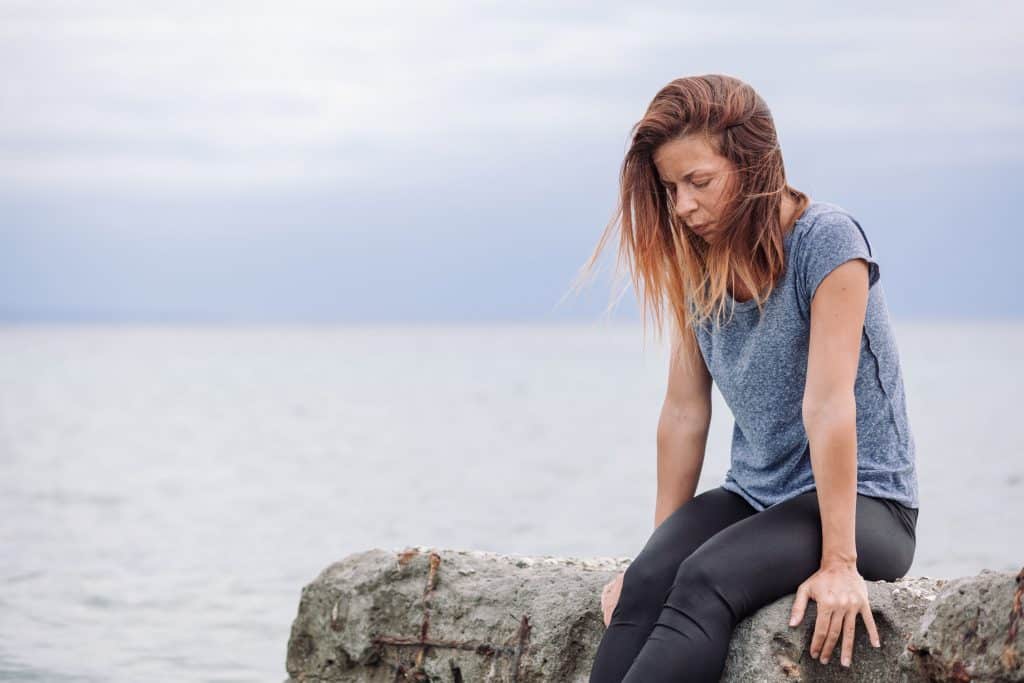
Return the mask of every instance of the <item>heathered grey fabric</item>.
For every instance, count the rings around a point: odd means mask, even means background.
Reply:
[[[869,292],[855,387],[858,473],[857,492],[891,499],[913,509],[919,507],[914,440],[907,418],[903,380],[896,344],[881,283],[879,267],[862,226],[844,209],[829,202],[812,201],[785,238],[786,272],[765,303],[760,321],[755,300],[737,302],[727,294],[726,321],[717,328],[710,319],[695,327],[697,339],[711,376],[735,417],[730,466],[722,486],[740,495],[759,511],[815,488],[808,441],[801,415],[807,368],[811,298],[823,278],[840,264],[858,257],[869,263]],[[734,307],[734,316],[728,320],[730,307]]]

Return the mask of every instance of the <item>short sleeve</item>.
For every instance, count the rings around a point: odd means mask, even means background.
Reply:
[[[871,247],[866,235],[858,222],[846,213],[830,212],[819,217],[802,237],[799,248],[799,255],[796,260],[797,282],[801,301],[808,312],[815,292],[823,279],[837,267],[850,260],[859,258],[867,261],[869,274],[869,289],[880,279],[879,265],[872,253]]]

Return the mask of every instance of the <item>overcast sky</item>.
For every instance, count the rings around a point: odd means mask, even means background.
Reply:
[[[790,182],[814,198],[843,205],[861,222],[878,257],[889,308],[899,318],[1020,318],[1024,302],[1017,292],[1024,239],[1018,208],[1024,164],[1024,65],[1019,49],[1024,3],[854,3],[780,2],[769,16],[763,2],[697,3],[297,2],[0,2],[0,319],[11,321],[314,321],[369,322],[594,320],[614,293],[607,278],[599,278],[583,297],[557,305],[612,214],[619,168],[630,130],[658,89],[676,77],[715,72],[741,77],[763,94],[778,127]],[[614,317],[630,319],[636,311],[630,289]]]

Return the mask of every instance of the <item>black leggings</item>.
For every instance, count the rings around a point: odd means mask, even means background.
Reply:
[[[822,546],[820,513],[815,489],[759,512],[737,494],[719,487],[701,493],[677,509],[659,525],[625,572],[620,597],[601,641],[590,673],[590,683],[649,683],[687,681],[720,681],[732,632],[739,621],[777,599],[796,592],[797,586],[820,568]],[[866,581],[898,579],[908,571],[915,551],[917,511],[891,500],[856,494],[855,535],[858,571]]]

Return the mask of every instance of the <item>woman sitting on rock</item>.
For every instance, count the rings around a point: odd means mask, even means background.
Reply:
[[[839,643],[841,664],[850,666],[858,616],[875,648],[880,645],[864,580],[894,580],[906,574],[914,556],[918,498],[913,435],[908,424],[900,362],[875,259],[862,225],[837,204],[814,200],[788,184],[771,112],[750,85],[722,74],[676,79],[659,91],[637,126],[621,170],[621,254],[630,262],[634,286],[661,329],[664,306],[671,321],[672,349],[666,394],[657,430],[657,490],[653,533],[626,571],[606,586],[602,600],[607,625],[591,670],[590,683],[718,681],[723,670],[731,634],[737,622],[771,602],[795,592],[790,627],[801,622],[809,599],[815,601],[817,615],[809,652],[826,664]],[[730,467],[721,485],[696,495],[711,418],[712,378],[734,415]],[[593,266],[616,221],[612,221],[586,268]]]

